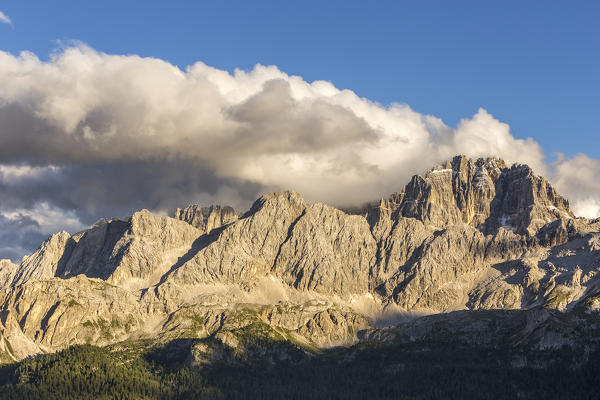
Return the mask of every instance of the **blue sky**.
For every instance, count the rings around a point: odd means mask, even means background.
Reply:
[[[500,120],[509,124],[514,135],[519,138],[534,137],[548,156],[557,151],[570,155],[583,151],[595,159],[600,157],[600,3],[595,1],[502,1],[418,1],[327,1],[269,2],[251,1],[104,1],[23,1],[4,1],[0,8],[12,21],[12,25],[0,24],[0,49],[14,54],[27,49],[44,59],[62,43],[79,39],[97,50],[112,54],[136,54],[161,58],[183,67],[198,61],[230,71],[236,68],[251,69],[256,63],[277,65],[283,72],[302,76],[307,82],[319,79],[331,81],[337,88],[349,88],[360,96],[385,104],[395,102],[406,103],[418,112],[438,116],[452,127],[482,106]]]

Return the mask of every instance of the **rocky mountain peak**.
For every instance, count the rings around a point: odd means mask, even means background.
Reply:
[[[486,234],[491,234],[502,228],[521,234],[535,235],[541,227],[560,218],[574,218],[567,200],[560,196],[546,179],[537,175],[527,165],[515,164],[510,167],[500,158],[488,158],[470,159],[461,154],[429,170],[424,176],[415,175],[400,193],[395,193],[387,201],[382,201],[379,205],[398,217],[415,218],[432,227],[440,229],[461,222],[474,227]],[[378,222],[378,217],[372,219],[371,224]]]
[[[71,236],[67,231],[62,231],[51,236],[41,244],[39,249],[30,255],[24,257],[20,267],[14,277],[13,284],[16,285],[32,280],[43,280],[50,279],[55,276],[58,265],[67,250]]]
[[[273,193],[265,194],[255,201],[248,213],[251,214],[260,209],[267,207],[279,209],[283,209],[290,208],[296,210],[302,210],[306,208],[307,204],[305,200],[301,194],[293,190],[282,191]]]

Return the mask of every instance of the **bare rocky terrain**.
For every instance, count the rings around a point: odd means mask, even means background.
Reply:
[[[179,339],[209,339],[223,348],[236,349],[243,345],[245,336],[256,332],[294,344],[309,351],[364,342],[426,337],[442,320],[450,333],[466,329],[474,337],[484,337],[489,326],[476,321],[458,325],[466,310],[526,310],[517,333],[536,339],[536,346],[557,348],[576,339],[574,335],[565,335],[558,316],[575,311],[593,316],[600,308],[600,220],[577,218],[549,182],[525,165],[508,166],[498,158],[472,160],[460,155],[414,178],[397,193],[349,213],[326,204],[309,204],[299,193],[288,191],[261,196],[244,214],[225,206],[191,206],[176,210],[172,217],[160,216],[143,209],[126,219],[105,220],[74,236],[62,231],[52,236],[18,265],[0,260],[0,361],[12,361],[85,343],[118,346],[145,341],[164,343]],[[223,351],[199,343],[190,353],[188,362],[198,364],[222,357]]]

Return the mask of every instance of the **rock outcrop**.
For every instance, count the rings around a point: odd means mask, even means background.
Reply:
[[[399,192],[368,212],[371,220],[378,219],[374,216],[382,213],[379,208],[389,209],[391,214],[395,213],[405,218],[415,218],[427,225],[439,229],[461,222],[476,228],[485,234],[490,234],[502,227],[520,234],[532,235],[544,225],[559,218],[574,218],[567,200],[560,196],[546,179],[534,174],[529,166],[516,164],[508,169],[503,160],[492,158],[472,160],[462,156],[457,156],[452,160],[430,170],[424,177],[417,175]]]
[[[56,275],[59,263],[63,263],[65,258],[69,256],[72,249],[72,244],[70,240],[70,236],[65,230],[53,235],[41,244],[40,248],[29,256],[25,256],[13,279],[12,285],[16,286],[30,281],[45,280],[50,279]]]
[[[196,205],[192,205],[185,208],[177,208],[175,212],[174,218],[187,222],[198,229],[204,234],[209,233],[213,230],[229,224],[237,220],[238,216],[232,207],[215,205],[208,207],[203,207]]]
[[[7,259],[0,259],[0,288],[8,286],[14,281],[14,276],[19,268],[19,265],[13,263]]]

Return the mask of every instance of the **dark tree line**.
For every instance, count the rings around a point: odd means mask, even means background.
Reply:
[[[600,390],[600,353],[591,353],[587,362],[577,365],[584,355],[567,348],[551,351],[524,352],[519,350],[505,348],[422,343],[334,350],[320,355],[274,363],[260,359],[214,364],[209,367],[187,367],[183,359],[161,363],[163,353],[145,350],[131,351],[113,351],[88,345],[75,346],[55,354],[45,355],[0,368],[0,398],[5,399],[233,399],[468,399],[596,399]],[[528,359],[528,367],[515,367],[515,360]]]

